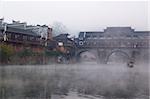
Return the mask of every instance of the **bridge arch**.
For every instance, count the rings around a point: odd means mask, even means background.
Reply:
[[[128,63],[129,59],[130,61],[130,57],[129,53],[122,50],[116,49],[118,50],[113,50],[109,53],[108,54],[106,57],[105,63],[107,64],[109,60],[111,55],[115,53],[120,53],[124,55],[126,58]]]
[[[81,54],[85,52],[89,52],[93,54],[95,55],[93,56],[97,56],[92,52],[91,51],[93,50],[89,49],[81,49],[83,50],[79,50],[77,51],[75,57],[76,55],[76,60],[79,61],[80,61],[81,57]]]

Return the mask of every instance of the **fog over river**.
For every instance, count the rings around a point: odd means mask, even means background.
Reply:
[[[149,68],[148,63],[142,63],[134,64],[136,65],[132,68],[128,68],[126,64],[116,63],[102,64],[98,64],[95,62],[81,62],[83,63],[73,64],[62,64],[40,65],[27,65],[15,66],[13,65],[0,67],[0,99],[149,99]]]

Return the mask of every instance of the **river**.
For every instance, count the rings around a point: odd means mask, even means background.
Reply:
[[[0,67],[0,87],[3,94],[0,94],[1,97],[5,97],[2,99],[25,99],[25,97],[28,97],[27,99],[30,99],[29,97],[36,97],[31,99],[128,99],[149,99],[149,81],[150,77],[149,72],[149,65],[147,64],[141,63],[143,64],[137,64],[132,68],[127,67],[126,64],[119,64],[115,63],[105,64],[99,64],[92,62],[83,62],[85,63],[75,64],[59,64],[43,65],[39,65],[13,66],[8,66]],[[50,96],[52,98],[48,98]],[[46,98],[42,98],[44,97],[48,97]]]

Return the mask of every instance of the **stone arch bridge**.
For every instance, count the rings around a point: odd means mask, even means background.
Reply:
[[[81,43],[80,41],[76,49],[75,56],[77,61],[80,61],[80,55],[84,52],[90,51],[93,50],[95,51],[93,52],[95,55],[97,59],[97,62],[102,63],[107,63],[109,59],[109,58],[113,53],[118,52],[122,53],[126,57],[128,62],[131,61],[132,61],[136,62],[137,58],[142,57],[142,54],[145,53],[147,54],[145,55],[149,55],[149,39],[127,39],[123,38],[125,39],[113,39],[97,40],[86,40]]]

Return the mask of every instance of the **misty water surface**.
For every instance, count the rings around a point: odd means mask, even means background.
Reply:
[[[130,99],[138,99],[137,96],[140,99],[148,99],[149,95],[149,79],[148,81],[149,77],[148,70],[149,72],[148,64],[144,63],[135,65],[134,68],[130,68],[126,66],[126,64],[115,63],[103,64],[98,64],[95,62],[83,62],[79,64],[60,64],[42,65],[28,66],[30,65],[22,66],[11,66],[0,67],[0,71],[1,75],[0,80],[0,85],[1,91],[0,95],[1,99],[31,99],[48,99],[55,98],[52,96],[63,96],[60,98],[65,99],[70,99],[66,97],[74,97],[74,96],[79,94],[85,99],[90,99],[86,97],[82,96],[90,95],[91,96],[95,96],[99,99],[101,99],[102,96],[106,98],[107,99],[125,98]],[[75,92],[78,94],[70,94],[70,92]],[[78,99],[77,97],[74,99]],[[74,95],[72,96],[69,95]],[[79,98],[82,99],[81,97]]]

